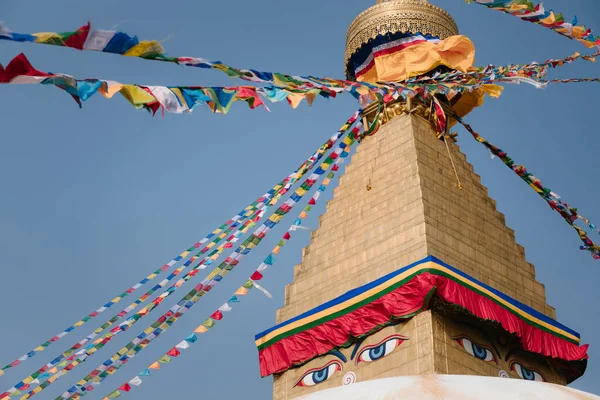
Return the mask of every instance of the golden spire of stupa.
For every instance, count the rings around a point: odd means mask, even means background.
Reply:
[[[419,33],[426,35],[436,36],[442,39],[458,34],[458,27],[450,14],[441,8],[431,4],[426,0],[377,0],[377,4],[360,13],[350,25],[346,37],[345,65],[347,65],[351,55],[357,51],[364,45],[379,35],[402,32]]]

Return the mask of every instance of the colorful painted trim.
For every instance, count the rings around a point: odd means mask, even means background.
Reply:
[[[569,361],[587,359],[587,345],[579,347],[580,337],[578,333],[441,261],[432,256],[419,261],[354,290],[296,317],[275,326],[255,336],[258,349],[262,376],[266,376],[306,362],[335,348],[345,346],[354,338],[365,336],[397,319],[411,317],[426,309],[432,295],[437,295],[446,301],[463,307],[478,317],[499,322],[504,329],[519,336],[525,349],[540,354]]]

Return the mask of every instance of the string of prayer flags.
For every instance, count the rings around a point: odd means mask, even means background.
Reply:
[[[482,144],[495,156],[501,159],[504,164],[514,172],[522,179],[541,197],[547,202],[552,209],[559,213],[564,220],[577,232],[580,239],[584,244],[579,249],[589,251],[594,259],[600,260],[600,247],[596,244],[587,236],[586,232],[575,224],[578,219],[582,219],[590,225],[589,221],[579,215],[577,209],[562,201],[561,197],[548,188],[543,185],[540,180],[528,171],[524,166],[516,164],[506,153],[486,140],[473,130],[470,125],[463,122],[459,117],[455,116],[457,119],[478,142]]]
[[[121,332],[127,331],[130,327],[150,312],[164,300],[195,275],[196,269],[187,274],[163,293],[150,304],[114,328],[97,340],[90,346],[85,347],[70,357],[65,361],[58,365],[65,368],[54,376],[58,377],[61,376],[81,363],[87,360],[87,358],[103,346],[115,336]],[[191,294],[196,292],[201,285],[200,284],[166,313],[153,323],[150,328],[143,332],[146,334],[151,334],[164,329],[179,318],[184,313],[189,309],[189,302],[186,303]],[[122,357],[125,354],[130,354],[141,337],[140,336],[117,353],[119,354],[112,357],[109,362],[104,362],[103,367],[109,366],[108,372],[110,373],[110,366],[115,362],[121,363],[127,360]],[[252,225],[248,224],[253,220],[247,220],[245,226],[244,233]],[[26,398],[32,397],[35,393],[29,392]],[[264,214],[264,208],[258,211],[259,214]],[[142,348],[146,346],[143,342],[139,344]],[[176,318],[169,318],[174,315]],[[100,372],[95,371],[97,375]],[[70,361],[69,365],[66,361]]]
[[[200,105],[207,105],[213,113],[227,114],[234,102],[241,101],[246,102],[251,109],[263,106],[268,110],[262,98],[273,102],[285,99],[292,93],[297,99],[316,94],[314,89],[307,89],[302,92],[291,93],[285,88],[276,89],[281,96],[275,98],[271,97],[265,88],[260,88],[249,86],[227,87],[175,86],[146,86],[134,84],[124,84],[114,81],[95,79],[76,79],[71,76],[64,74],[42,72],[34,68],[23,53],[15,57],[4,69],[0,64],[0,84],[33,84],[52,85],[70,94],[81,107],[82,103],[98,93],[109,99],[118,93],[130,102],[137,109],[144,109],[154,114],[160,109],[167,112],[179,114],[191,112]],[[300,101],[295,101],[291,106],[297,106]]]
[[[294,227],[301,224],[301,220],[299,216],[286,232],[279,243],[252,274],[248,280],[222,305],[207,319],[181,342],[150,365],[160,363],[160,359],[166,356],[176,357],[182,354],[180,350],[186,350],[197,341],[198,337],[196,334],[202,334],[207,332],[216,325],[216,321],[221,321],[224,317],[223,313],[230,312],[233,308],[234,304],[240,301],[238,296],[245,296],[251,288],[256,288],[264,292],[264,289],[256,281],[263,279],[263,274],[269,267],[273,265],[275,258],[275,249],[284,246],[291,238],[290,232],[295,231]],[[339,166],[349,154],[350,147],[353,145],[362,132],[362,124],[358,123],[348,136],[343,140],[344,150],[339,154],[339,158],[330,160],[334,164],[332,170],[339,171]],[[136,387],[140,386],[143,381],[141,377],[151,376],[150,367],[148,367],[139,374],[121,386],[116,390],[109,393],[103,400],[121,397],[124,387],[131,389],[132,382],[136,382]],[[309,203],[315,205],[320,196],[326,189],[329,182],[335,175],[330,172],[323,180],[318,189],[311,198]],[[307,213],[313,209],[308,205],[303,209],[302,213]],[[317,180],[324,177],[321,173]],[[329,168],[322,164],[320,168]],[[326,159],[323,163],[327,163]],[[131,390],[124,390],[127,392]]]
[[[394,89],[391,83],[381,84],[373,84],[328,78],[305,77],[230,67],[220,62],[193,57],[168,57],[157,41],[140,41],[135,37],[122,32],[99,30],[92,30],[89,23],[75,31],[59,33],[21,34],[0,27],[0,39],[21,42],[30,42],[76,48],[80,50],[90,50],[169,62],[187,66],[215,69],[225,73],[230,77],[275,86],[263,88],[241,87],[235,94],[231,93],[232,88],[219,88],[218,93],[205,92],[207,88],[189,87],[155,87],[132,85],[121,85],[110,81],[88,80],[82,81],[77,90],[68,83],[74,79],[63,75],[53,78],[59,82],[59,87],[73,95],[78,101],[85,100],[93,93],[99,91],[106,96],[111,96],[118,92],[128,99],[134,106],[155,112],[159,108],[175,113],[189,112],[200,104],[208,103],[213,112],[227,112],[233,101],[239,100],[246,101],[252,109],[263,104],[261,96],[273,102],[286,100],[294,109],[304,98],[311,105],[315,96],[335,97],[337,93],[348,91],[356,98],[368,94],[373,100],[378,92],[391,93]],[[473,87],[455,81],[455,87],[426,88],[447,95],[462,91],[472,91]],[[523,74],[532,77],[531,69],[541,69],[532,63]],[[488,80],[501,79],[500,68],[495,75],[488,75]],[[415,90],[404,86],[403,97]],[[492,0],[477,0],[488,4]]]
[[[531,22],[548,28],[566,37],[576,40],[580,42],[589,48],[600,47],[600,38],[592,34],[592,30],[578,24],[578,20],[576,16],[571,22],[566,22],[562,13],[556,13],[552,10],[546,11],[542,3],[536,4],[529,0],[466,0],[468,4],[473,2],[497,10],[510,14],[525,21]]]
[[[253,213],[248,221],[246,215],[239,218],[229,227],[214,239],[198,253],[192,257],[158,284],[153,287],[133,303],[98,328],[91,334],[87,336],[82,340],[76,343],[67,350],[47,364],[12,387],[16,388],[29,380],[35,378],[50,368],[57,366],[61,366],[63,360],[72,361],[77,357],[83,355],[86,351],[91,352],[99,348],[85,345],[95,338],[102,332],[128,313],[132,311],[140,304],[149,298],[153,293],[162,288],[170,281],[190,265],[196,260],[224,238],[227,238],[226,242],[218,247],[210,253],[209,257],[202,259],[192,270],[187,273],[163,294],[152,301],[157,305],[201,270],[205,268],[208,262],[216,260],[227,246],[227,244],[235,243],[249,228],[251,222],[262,211],[262,207]],[[92,344],[98,345],[110,341],[113,335],[121,331],[120,327],[108,333]],[[139,313],[140,317],[146,315],[154,308],[145,308]],[[231,230],[239,226],[243,222],[242,229],[239,229],[230,236],[227,237]],[[63,367],[67,366],[66,361]],[[266,194],[265,199],[268,198]]]
[[[233,78],[237,78],[252,82],[272,84],[278,86],[286,86],[298,89],[317,89],[317,94],[329,97],[335,97],[336,92],[344,91],[346,87],[353,86],[352,82],[326,78],[302,77],[270,72],[263,72],[250,69],[240,69],[228,66],[218,61],[212,61],[195,57],[171,57],[165,54],[161,45],[156,41],[141,41],[135,36],[111,30],[96,30],[91,28],[90,22],[74,32],[21,34],[13,32],[0,24],[0,40],[6,40],[18,42],[26,42],[75,48],[79,50],[88,50],[158,61],[174,63],[179,65],[218,70]],[[355,86],[367,89],[368,85],[359,84]]]
[[[264,211],[264,205],[272,206],[276,204],[283,194],[285,194],[291,185],[296,181],[304,176],[324,155],[351,126],[357,120],[360,110],[357,110],[349,119],[338,132],[329,139],[321,146],[309,157],[291,174],[254,202],[236,215],[201,241],[191,247],[188,252],[200,247],[214,237],[219,238],[223,236],[223,231],[230,224],[235,224],[252,215],[258,209]],[[60,373],[55,367],[42,373],[39,379],[48,378],[48,380],[30,392],[26,398],[28,398],[42,390],[54,381],[59,376],[49,376],[49,372],[55,374]],[[88,347],[80,350],[77,355],[86,357],[105,344],[109,336],[105,336],[102,340],[94,343],[94,347]],[[132,318],[136,321],[155,307],[160,301],[151,304],[151,308],[146,308],[140,311]],[[67,365],[65,361],[60,362],[61,367],[68,371],[80,361],[72,361],[74,357],[68,360],[73,362]],[[130,326],[126,322],[120,325],[117,330],[113,329],[111,333],[120,332],[124,325],[126,330]],[[0,399],[4,400],[7,393],[0,394]],[[172,293],[176,287],[168,289],[166,293]],[[146,346],[146,343],[140,342],[139,344],[142,348]],[[209,260],[204,264],[209,265],[214,260]],[[205,247],[210,249],[210,243]],[[255,218],[249,222],[256,222]],[[90,354],[84,354],[88,351]]]
[[[228,113],[233,103],[237,101],[245,101],[252,109],[262,106],[268,110],[263,98],[271,102],[287,101],[294,109],[304,98],[311,105],[317,93],[329,98],[331,95],[309,86],[300,88],[292,86],[276,87],[240,87],[162,86],[148,86],[124,84],[115,81],[94,79],[79,80],[65,74],[48,73],[35,70],[24,55],[20,54],[11,61],[5,69],[0,65],[0,83],[9,84],[41,84],[52,85],[70,94],[81,107],[83,102],[98,93],[107,98],[111,98],[118,93],[124,97],[136,108],[142,108],[155,114],[159,109],[173,113],[189,113],[200,105],[207,105],[213,113]],[[557,67],[581,58],[592,61],[597,54],[590,56],[577,55],[561,60],[551,60],[541,65],[534,63],[522,66],[488,67],[462,74],[455,72],[444,74],[435,74],[434,77],[414,79],[405,84],[393,83],[371,85],[363,91],[350,81],[343,89],[349,91],[356,97],[366,96],[372,101],[381,96],[401,96],[405,98],[413,97],[418,93],[423,95],[442,94],[450,99],[460,93],[471,92],[480,88],[493,97],[498,97],[501,92],[500,88],[491,86],[493,82],[517,83],[522,82],[530,83],[539,88],[549,83],[540,79],[544,77],[549,66]],[[564,80],[566,84],[577,80]]]
[[[287,201],[283,204],[223,262],[197,286],[192,290],[179,302],[135,339],[100,365],[93,371],[61,395],[58,399],[71,399],[73,393],[87,390],[88,384],[92,379],[96,379],[95,386],[99,385],[107,375],[105,367],[111,367],[118,359],[119,365],[127,362],[141,351],[151,342],[169,328],[220,281],[227,273],[235,268],[244,257],[266,237],[270,230],[278,224],[284,216],[292,210],[294,206],[315,183],[319,175],[316,173],[319,169],[328,168],[344,151],[347,145],[343,140],[325,159],[321,164],[296,190]],[[333,137],[341,137],[355,122],[359,112],[355,112],[342,128],[343,132],[338,131]],[[214,324],[214,319],[210,318],[201,325],[206,329],[210,329]],[[122,328],[124,330],[128,329],[129,325]],[[144,342],[146,346],[139,346]]]

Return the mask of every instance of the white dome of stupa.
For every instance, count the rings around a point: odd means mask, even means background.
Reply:
[[[480,376],[448,375],[422,375],[420,376],[406,376],[373,380],[355,383],[314,393],[296,398],[298,400],[390,400],[394,399],[411,400],[474,400],[478,399],[493,400],[600,400],[598,396],[567,387],[548,383]]]

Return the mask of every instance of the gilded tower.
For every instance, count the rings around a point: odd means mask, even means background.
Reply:
[[[274,399],[292,398],[334,387],[388,377],[441,374],[489,376],[567,384],[584,373],[587,355],[577,333],[555,321],[555,309],[546,303],[545,286],[536,280],[534,266],[527,262],[524,250],[515,240],[515,236],[455,142],[441,138],[432,117],[432,104],[425,101],[398,99],[381,106],[375,102],[365,108],[362,117],[368,125],[378,120],[379,130],[362,141],[340,181],[294,272],[294,282],[287,286],[285,304],[277,313],[277,326],[256,336],[263,376],[274,374]],[[397,81],[437,71],[466,70],[473,64],[474,49],[469,39],[459,34],[455,21],[446,11],[424,0],[382,1],[363,12],[349,25],[344,63],[348,79],[368,81]],[[470,93],[452,98],[439,98],[445,109],[464,115],[483,102],[483,93]]]

